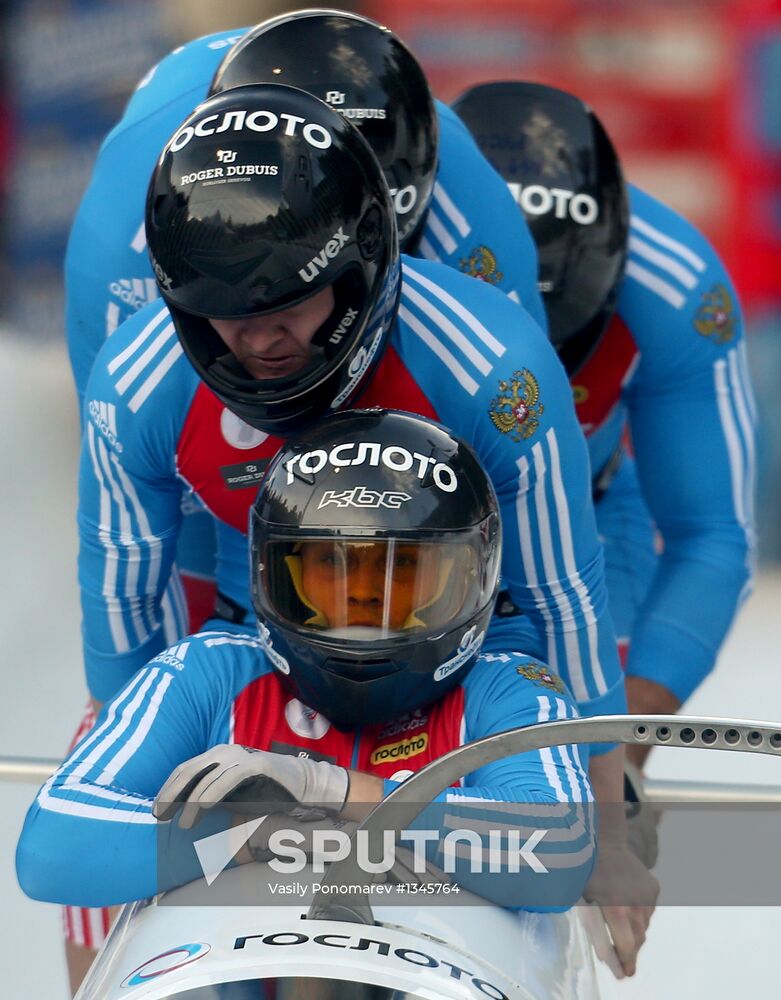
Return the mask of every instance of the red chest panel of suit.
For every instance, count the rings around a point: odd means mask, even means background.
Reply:
[[[229,411],[205,384],[201,383],[196,391],[182,429],[177,448],[177,469],[214,516],[243,533],[247,532],[248,514],[264,470],[282,444],[282,439],[267,435],[250,427]],[[380,407],[394,408],[437,419],[437,414],[395,351],[389,347],[374,376],[356,405],[361,408]]]
[[[589,436],[602,426],[619,401],[622,388],[632,373],[639,357],[639,352],[629,329],[619,317],[614,316],[595,351],[583,367],[571,380],[571,384],[578,418],[585,435]]]
[[[463,688],[456,688],[431,707],[410,712],[392,722],[363,727],[357,731],[343,732],[336,729],[321,715],[306,707],[284,690],[276,674],[266,674],[247,686],[234,701],[234,743],[271,751],[311,757],[399,781],[461,744],[461,733],[464,705]]]

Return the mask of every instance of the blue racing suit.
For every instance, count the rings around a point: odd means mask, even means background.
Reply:
[[[597,523],[604,543],[610,604],[628,674],[658,682],[684,701],[710,671],[733,617],[750,588],[754,549],[753,496],[756,415],[749,378],[740,304],[728,275],[708,241],[682,216],[630,185],[631,224],[628,261],[619,294],[616,314],[596,351],[572,380],[577,413],[587,438],[595,480]]]
[[[151,813],[154,798],[176,766],[218,744],[235,743],[274,752],[308,756],[383,777],[386,796],[405,777],[463,743],[517,726],[576,717],[577,711],[561,680],[543,666],[516,652],[480,657],[463,682],[434,704],[392,721],[343,732],[287,694],[256,636],[233,630],[192,635],[153,660],[103,710],[94,728],[41,790],[29,811],[17,852],[18,877],[23,890],[34,898],[80,906],[103,906],[148,897],[202,875],[192,842],[228,827],[223,810],[213,808],[192,832],[179,829],[176,823],[159,824]],[[448,808],[435,810],[441,835],[469,824],[470,814],[500,830],[513,828],[523,821],[545,832],[533,852],[548,874],[535,872],[523,864],[515,874],[472,876],[466,860],[455,865],[458,882],[503,905],[524,906],[524,899],[559,909],[578,900],[594,861],[592,794],[578,746],[558,746],[503,759],[481,768],[438,797]],[[436,842],[429,852],[430,860],[441,863]],[[511,853],[509,839],[502,849],[504,859]]]

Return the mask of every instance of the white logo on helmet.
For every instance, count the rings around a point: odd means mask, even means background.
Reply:
[[[473,626],[463,634],[458,649],[453,657],[439,666],[433,675],[434,680],[438,682],[446,678],[462,666],[479,651],[485,635],[484,631],[477,632],[477,626]]]
[[[351,378],[363,371],[368,354],[368,350],[362,346],[352,359],[348,368],[348,374]]]
[[[344,389],[336,396],[330,406],[332,410],[338,409],[350,396],[368,368],[377,352],[383,339],[384,329],[381,324],[368,350],[365,346],[359,349],[351,360],[348,369],[348,382]]]
[[[351,490],[342,491],[326,490],[323,494],[317,508],[320,509],[331,504],[341,508],[349,507],[362,508],[379,508],[398,509],[406,502],[413,498],[408,494],[398,491],[373,491],[364,486],[358,486]]]
[[[410,185],[400,189],[391,188],[390,193],[392,197],[395,211],[399,215],[404,215],[409,213],[414,207],[417,201],[418,193],[414,185]]]
[[[344,233],[344,228],[340,226],[319,252],[302,268],[297,272],[303,281],[308,283],[329,265],[331,261],[338,256],[343,248],[349,241],[349,236]]]
[[[279,653],[274,649],[271,641],[269,629],[263,623],[258,621],[258,629],[259,641],[266,655],[273,665],[282,673],[286,675],[290,673],[290,666],[287,660]]]
[[[419,481],[430,474],[435,485],[446,494],[457,491],[458,483],[456,475],[450,467],[434,458],[419,452],[409,452],[404,446],[365,442],[343,442],[329,450],[319,449],[292,456],[285,464],[288,486],[293,483],[296,475],[307,476],[317,475],[329,464],[334,470],[354,466],[368,465],[374,467],[382,466],[395,472],[405,472],[413,470]]]
[[[384,120],[387,116],[386,109],[382,108],[354,107],[348,108],[342,107],[345,103],[347,95],[343,92],[337,91],[327,91],[324,99],[325,103],[329,104],[333,110],[349,120],[357,121],[368,119]]]
[[[246,450],[254,448],[267,439],[268,434],[256,429],[245,422],[226,407],[222,412],[220,419],[220,428],[224,439],[228,444],[237,449]]]
[[[286,113],[276,113],[269,110],[256,110],[248,114],[243,108],[231,111],[209,115],[192,125],[188,124],[182,127],[171,140],[169,148],[171,152],[177,152],[185,148],[194,137],[206,137],[231,131],[236,132],[251,131],[257,133],[267,133],[283,129],[285,135],[292,136],[300,134],[308,145],[320,149],[328,149],[332,144],[333,140],[330,132],[323,126],[315,122],[308,122],[302,116]]]
[[[517,183],[509,183],[508,186],[514,198],[527,215],[539,216],[547,214],[553,210],[556,218],[563,219],[569,217],[578,224],[587,225],[594,223],[599,218],[599,206],[595,198],[585,193],[576,193],[562,188],[548,188],[539,184],[521,185]]]
[[[330,722],[319,713],[305,705],[296,699],[292,699],[285,706],[285,718],[291,730],[301,737],[317,740],[325,736],[330,728]]]
[[[150,255],[151,262],[159,285],[163,291],[171,291],[173,279],[168,276],[160,264]]]
[[[347,311],[329,338],[329,343],[336,345],[339,344],[348,330],[353,324],[358,315],[358,310],[348,307]],[[356,362],[357,355],[353,359],[348,370],[349,375],[353,374],[352,369]]]

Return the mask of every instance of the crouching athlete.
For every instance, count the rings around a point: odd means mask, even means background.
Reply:
[[[41,789],[27,816],[16,858],[23,891],[34,898],[80,906],[104,906],[147,897],[202,875],[192,842],[226,827],[227,810],[219,805],[263,784],[262,800],[283,812],[298,804],[322,806],[341,819],[354,820],[420,767],[463,743],[509,728],[577,716],[576,706],[561,680],[540,663],[512,649],[480,654],[496,596],[501,553],[501,527],[495,491],[471,448],[432,421],[394,410],[342,411],[284,445],[267,470],[251,515],[251,586],[258,627],[256,634],[218,620],[154,658],[104,707],[94,729]],[[591,787],[578,746],[560,746],[514,756],[485,766],[442,794],[441,837],[477,808],[504,830],[523,828],[526,803],[531,825],[548,831],[534,851],[549,873],[525,868],[498,881],[456,866],[456,880],[500,905],[564,908],[580,898],[594,861]],[[245,861],[265,851],[260,827],[250,842]],[[356,447],[365,461],[340,464],[339,454]],[[430,859],[437,864],[438,843],[431,844]],[[504,846],[504,867],[512,853]]]

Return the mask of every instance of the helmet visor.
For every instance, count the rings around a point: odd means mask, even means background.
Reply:
[[[291,540],[290,536],[270,539],[260,563],[258,582],[264,604],[274,617],[293,627],[348,642],[376,641],[449,628],[468,618],[488,602],[494,586],[480,562],[481,529],[473,528],[442,540],[398,537],[382,539],[313,536]]]

